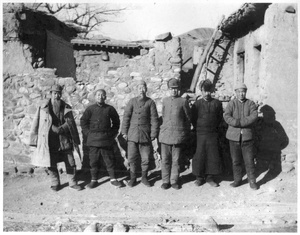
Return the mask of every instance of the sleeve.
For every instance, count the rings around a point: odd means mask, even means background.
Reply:
[[[197,125],[198,114],[196,105],[196,101],[192,106],[191,111],[191,122],[194,128],[195,130]]]
[[[89,108],[87,108],[84,112],[81,118],[80,119],[80,125],[82,129],[82,133],[86,136],[88,135],[89,131],[90,119],[92,114]]]
[[[67,114],[66,121],[62,126],[58,127],[61,128],[63,126],[64,130],[66,129],[68,130],[64,132],[66,133],[70,133],[74,144],[80,145],[80,140],[78,131],[74,117],[72,112],[70,112]]]
[[[32,146],[36,147],[37,146],[38,138],[39,121],[40,117],[40,108],[39,106],[35,114],[31,128],[30,132],[29,141],[29,145]]]
[[[234,127],[239,127],[240,125],[240,120],[233,117],[233,101],[231,101],[231,103],[230,101],[226,107],[224,115],[224,119],[227,124]]]
[[[119,131],[120,125],[120,121],[119,116],[115,108],[111,106],[110,112],[110,116],[112,124],[112,125],[111,129],[113,133],[113,135],[117,135]]]
[[[254,121],[255,123],[258,117],[258,114],[257,107],[253,101],[251,101],[249,105],[250,112],[248,116],[245,116],[241,118],[240,122],[240,126],[242,127],[246,127],[254,123]]]
[[[133,110],[133,106],[132,101],[131,99],[126,106],[124,112],[122,125],[121,130],[122,134],[128,135],[128,131],[130,126],[130,122]]]
[[[151,138],[157,138],[158,136],[159,129],[159,125],[158,114],[155,102],[153,100],[150,105],[150,115],[151,121],[150,119],[151,125],[151,135],[150,133]]]
[[[185,100],[183,108],[185,113],[186,118],[191,125],[191,109],[189,105],[188,100]]]
[[[218,125],[220,125],[222,121],[223,115],[223,109],[222,104],[219,100],[218,102],[218,113],[217,111],[218,118],[217,116]]]

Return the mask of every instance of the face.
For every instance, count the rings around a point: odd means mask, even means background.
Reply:
[[[101,91],[97,91],[95,95],[95,99],[97,103],[104,104],[104,103],[106,99],[106,92],[104,91],[99,90]]]
[[[171,94],[172,97],[176,97],[179,96],[179,88],[178,88],[172,87],[174,88],[170,88]]]
[[[137,88],[139,96],[144,97],[146,96],[147,88],[146,86],[142,85],[138,85],[138,88]]]
[[[234,92],[236,92],[236,95],[239,100],[245,100],[246,96],[246,94],[247,90],[245,89],[238,89]]]
[[[53,91],[52,90],[51,95],[52,100],[60,100],[61,98],[61,94],[62,96],[61,92],[55,91]]]
[[[208,99],[212,98],[211,97],[211,91],[207,91],[202,88],[201,91],[203,98]]]

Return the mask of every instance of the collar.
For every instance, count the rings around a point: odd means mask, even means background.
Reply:
[[[106,106],[105,105],[105,103],[101,104],[97,102],[96,101],[97,106],[102,107]]]

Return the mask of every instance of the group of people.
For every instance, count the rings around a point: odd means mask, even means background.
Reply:
[[[229,185],[236,188],[242,184],[242,166],[244,161],[249,184],[252,189],[258,189],[255,177],[253,125],[258,117],[257,108],[254,102],[246,98],[247,86],[239,82],[235,88],[236,98],[229,102],[224,113],[221,102],[211,96],[213,85],[211,81],[207,79],[200,82],[200,88],[203,97],[195,101],[191,108],[187,99],[180,96],[181,87],[179,79],[173,78],[168,81],[168,86],[171,95],[163,99],[162,114],[162,123],[160,123],[155,102],[147,96],[147,84],[143,81],[138,82],[137,90],[138,94],[128,102],[125,108],[121,130],[121,134],[127,142],[127,156],[130,169],[130,180],[127,186],[134,187],[137,183],[137,173],[138,163],[140,158],[142,174],[141,183],[148,187],[152,186],[148,180],[149,159],[152,153],[152,142],[157,138],[161,146],[161,171],[162,183],[161,188],[165,190],[170,188],[177,189],[181,188],[179,180],[180,168],[179,161],[192,129],[196,131],[197,146],[192,161],[192,172],[195,177],[195,186],[202,186],[205,182],[214,187],[219,186],[214,177],[221,173],[221,161],[218,146],[218,128],[223,118],[228,125],[226,136],[229,141],[232,161],[234,182]],[[30,145],[35,146],[36,150],[32,157],[32,165],[48,168],[51,180],[51,189],[57,192],[61,186],[57,166],[57,162],[65,162],[70,188],[77,190],[83,190],[82,186],[78,185],[76,177],[76,167],[73,153],[74,149],[80,153],[79,148],[80,141],[78,132],[72,112],[71,107],[62,100],[62,86],[54,85],[51,89],[51,98],[43,105],[39,106],[32,125],[30,139]],[[85,109],[80,121],[83,135],[87,137],[86,144],[89,148],[89,157],[91,181],[86,187],[95,188],[98,184],[99,161],[103,158],[112,185],[116,187],[123,186],[115,177],[115,159],[113,146],[115,139],[119,134],[120,124],[120,119],[115,107],[105,103],[107,92],[103,89],[97,89],[94,94],[96,102]]]

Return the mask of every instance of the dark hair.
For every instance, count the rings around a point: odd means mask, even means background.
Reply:
[[[208,79],[201,81],[199,85],[200,90],[204,89],[202,90],[206,91],[211,91],[213,87],[213,86],[212,82]]]

